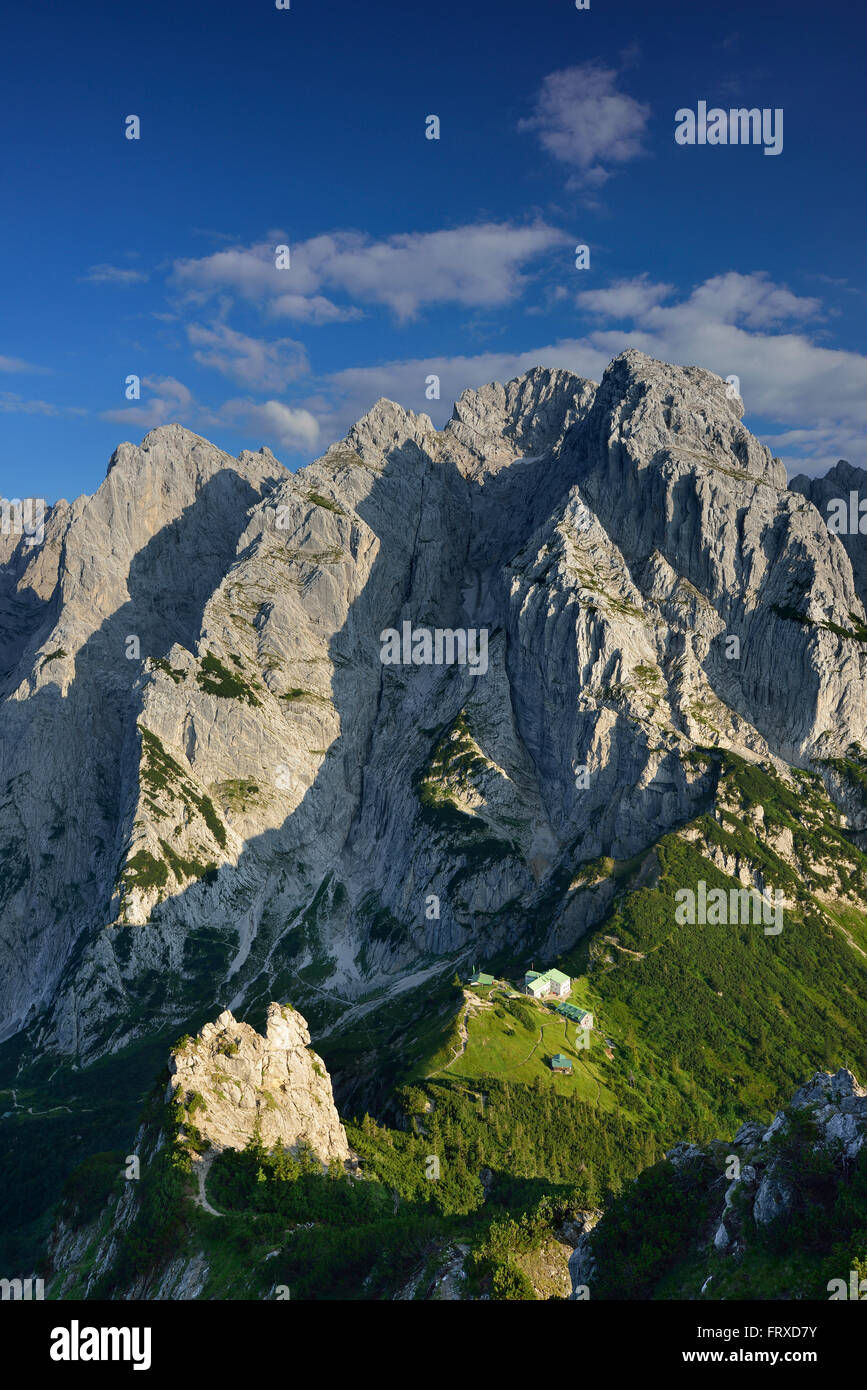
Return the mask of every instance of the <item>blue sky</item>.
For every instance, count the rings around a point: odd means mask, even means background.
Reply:
[[[665,3],[595,0],[582,12],[569,0],[439,0],[429,6],[389,0],[294,0],[285,12],[266,0],[152,0],[145,6],[84,3],[20,7],[4,20],[0,102],[3,221],[0,275],[0,494],[70,498],[98,487],[115,444],[177,419],[232,453],[266,444],[291,468],[317,456],[383,393],[443,424],[460,389],[511,376],[540,361],[598,379],[608,360],[627,345],[739,378],[748,423],[794,471],[822,472],[840,456],[864,466],[867,407],[864,132],[864,15],[849,3]],[[783,108],[783,151],[774,157],[758,146],[679,146],[674,139],[676,110],[707,106]],[[275,270],[274,247],[289,244],[291,269]],[[142,378],[141,400],[124,399],[129,374]],[[140,116],[141,140],[125,139],[127,115]],[[576,244],[590,246],[590,269],[575,269]],[[440,376],[441,400],[425,399],[425,379]],[[424,138],[430,114],[441,120],[439,141]]]

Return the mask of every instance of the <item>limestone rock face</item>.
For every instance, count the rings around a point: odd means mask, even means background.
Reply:
[[[603,855],[629,859],[707,806],[710,778],[686,756],[708,742],[750,758],[817,767],[859,829],[867,820],[831,767],[867,738],[867,646],[850,553],[806,496],[787,488],[783,468],[745,427],[721,379],[704,370],[669,366],[630,349],[612,362],[599,385],[547,368],[461,395],[445,428],[383,399],[317,461],[290,475],[267,450],[234,459],[177,425],[151,431],[139,448],[121,444],[96,495],[50,508],[41,545],[4,542],[0,564],[0,1040],[26,1027],[30,1050],[91,1058],[225,999],[237,1013],[265,991],[326,1011],[399,989],[423,971],[447,971],[506,948],[520,957],[530,920],[547,924],[537,952],[552,955],[598,923],[610,902],[609,885],[583,883],[575,870]],[[486,631],[485,672],[463,664],[383,664],[382,632],[410,628]]]
[[[347,1161],[351,1156],[346,1136],[334,1103],[330,1079],[321,1059],[310,1048],[310,1035],[305,1019],[290,1006],[269,1005],[265,1037],[226,1010],[212,1023],[206,1024],[197,1037],[172,1054],[169,1067],[172,1091],[184,1100],[196,1127],[215,1149],[244,1149],[257,1127],[267,1150],[278,1144],[293,1151],[304,1143],[325,1163]]]
[[[267,453],[234,459],[177,424],[153,430],[139,447],[119,445],[97,494],[50,508],[42,546],[29,547],[23,539],[0,572],[0,837],[4,870],[0,893],[0,1038],[12,1033],[56,996],[61,977],[78,942],[114,917],[111,907],[118,858],[132,829],[139,784],[136,720],[140,716],[147,658],[162,659],[176,643],[194,646],[206,600],[232,560],[249,508],[286,471]],[[74,1006],[61,1027],[61,1045],[74,1051],[78,1044]],[[108,952],[104,984],[117,1002],[117,970]]]
[[[568,1266],[571,1283],[571,1300],[580,1301],[586,1297],[598,1268],[592,1252],[592,1235],[588,1232],[581,1236],[568,1259]]]

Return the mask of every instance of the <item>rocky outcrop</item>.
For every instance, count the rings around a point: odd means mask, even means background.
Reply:
[[[781,1161],[779,1139],[787,1134],[789,1123],[786,1111],[779,1111],[767,1129],[752,1124],[743,1126],[734,1140],[742,1166],[740,1173],[726,1189],[723,1206],[713,1243],[718,1250],[734,1254],[741,1245],[750,1221],[760,1228],[786,1215],[794,1206],[796,1177],[789,1164]],[[867,1140],[867,1091],[858,1084],[851,1072],[841,1068],[836,1074],[818,1073],[792,1097],[790,1111],[807,1111],[816,1129],[816,1146],[839,1152],[845,1161],[852,1162]]]
[[[183,1101],[197,1129],[212,1149],[244,1149],[256,1133],[267,1150],[278,1144],[295,1153],[303,1145],[325,1163],[348,1161],[352,1155],[334,1103],[330,1079],[321,1059],[310,1049],[310,1033],[304,1018],[288,1005],[270,1004],[264,1037],[226,1010],[170,1056],[171,1090]]]
[[[807,1109],[820,1132],[820,1141],[828,1148],[839,1144],[846,1159],[852,1161],[867,1141],[867,1088],[860,1086],[851,1072],[842,1068],[834,1074],[817,1072],[811,1082],[796,1092],[791,1102],[793,1109]]]
[[[592,1281],[598,1272],[598,1268],[592,1247],[592,1230],[598,1222],[600,1213],[595,1213],[592,1220],[585,1221],[583,1229],[578,1235],[568,1260],[568,1270],[571,1287],[569,1297],[574,1301],[583,1301],[587,1299]]]

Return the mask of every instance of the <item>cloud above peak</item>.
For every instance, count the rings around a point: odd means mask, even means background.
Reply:
[[[282,402],[273,399],[262,402],[249,399],[234,399],[224,403],[213,418],[215,422],[241,432],[276,443],[278,447],[294,452],[311,453],[319,438],[320,426],[314,415],[308,409],[291,407]]]
[[[209,328],[192,322],[186,329],[188,340],[194,349],[193,358],[201,365],[213,368],[225,376],[251,389],[263,392],[279,391],[309,370],[307,351],[302,343],[289,339],[266,341],[246,335],[222,323]]]
[[[527,266],[538,257],[570,241],[565,233],[541,221],[528,225],[489,222],[430,232],[399,233],[378,241],[354,230],[328,233],[291,245],[285,236],[174,263],[175,282],[199,303],[217,294],[233,293],[260,306],[270,317],[283,317],[313,323],[332,322],[360,317],[365,305],[385,306],[402,322],[413,318],[426,306],[456,304],[475,309],[506,305],[519,297],[528,281]],[[277,247],[290,244],[289,267],[277,268]]]
[[[120,424],[134,424],[148,430],[170,422],[188,423],[194,416],[195,403],[192,392],[182,382],[172,377],[143,376],[141,383],[146,393],[139,405],[117,408],[101,412],[100,418]]]

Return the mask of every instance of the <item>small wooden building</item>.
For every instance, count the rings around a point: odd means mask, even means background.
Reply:
[[[569,1058],[563,1054],[557,1053],[551,1059],[551,1068],[553,1071],[571,1075],[572,1073],[572,1064]]]

